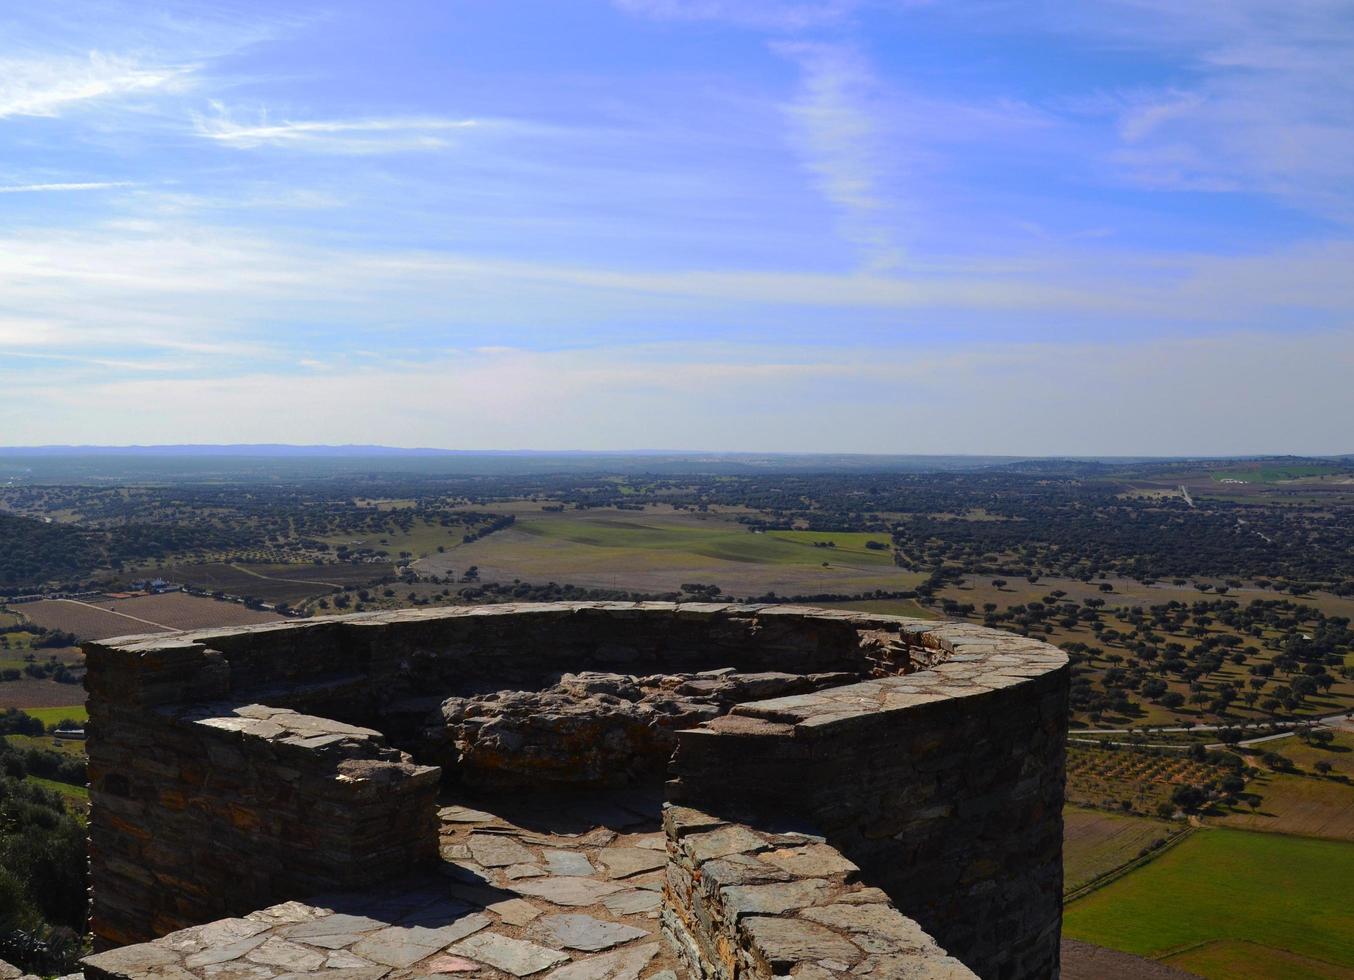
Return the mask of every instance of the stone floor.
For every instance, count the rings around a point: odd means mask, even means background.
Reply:
[[[430,976],[477,978],[539,977],[551,980],[678,980],[678,966],[657,932],[665,849],[658,791],[560,796],[555,794],[507,796],[499,792],[484,801],[462,798],[441,808],[443,862],[437,873],[401,881],[378,891],[355,895],[317,896],[171,934],[154,942],[110,951],[87,960],[90,977],[156,977],[165,980],[292,980],[299,975],[321,975],[328,980],[396,980]]]

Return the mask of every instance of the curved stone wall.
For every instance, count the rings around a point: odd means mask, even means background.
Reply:
[[[246,628],[114,639],[86,645],[90,701],[91,855],[95,931],[105,945],[149,939],[174,929],[335,888],[357,888],[407,871],[436,851],[434,771],[424,764],[422,735],[447,699],[549,689],[582,670],[652,677],[720,672],[834,675],[853,682],[778,698],[732,704],[712,720],[676,733],[678,748],[670,767],[669,798],[721,820],[773,833],[785,828],[817,833],[944,947],[983,977],[1055,977],[1060,924],[1061,826],[1067,671],[1064,655],[1045,644],[971,626],[787,606],[648,603],[516,604],[369,614]]]

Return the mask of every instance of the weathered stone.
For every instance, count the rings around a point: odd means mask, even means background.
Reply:
[[[542,877],[547,875],[546,869],[534,864],[516,864],[506,867],[503,872],[506,879],[513,880],[535,877]]]
[[[666,853],[652,849],[637,847],[623,847],[613,846],[601,850],[598,855],[599,862],[605,866],[609,878],[622,878],[663,867],[666,862]]]
[[[595,870],[585,855],[574,851],[548,850],[543,853],[546,863],[546,873],[553,875],[586,877],[594,874]]]
[[[502,836],[476,833],[470,836],[468,845],[476,862],[485,867],[503,867],[532,862],[536,859],[532,852],[513,839]]]
[[[605,896],[621,890],[623,886],[607,882],[575,877],[560,877],[538,880],[529,880],[518,883],[515,887],[520,894],[541,898],[556,905],[578,907],[596,904]]]
[[[839,931],[866,934],[872,938],[888,940],[894,951],[934,950],[938,948],[932,938],[915,922],[888,905],[849,905],[834,904],[802,910],[801,917],[817,922]]]
[[[641,972],[659,951],[658,943],[649,943],[592,957],[559,967],[546,976],[546,980],[637,980]],[[661,974],[655,974],[648,980],[656,980]]]
[[[806,960],[838,960],[849,965],[856,964],[863,956],[862,951],[851,942],[819,924],[795,918],[778,918],[762,916],[752,916],[743,920],[740,928],[753,946],[754,955],[763,960],[777,973]]]
[[[765,849],[767,845],[764,838],[739,825],[730,825],[711,831],[691,834],[683,838],[683,846],[698,865],[707,860],[737,853],[743,853]]]
[[[326,956],[319,952],[278,937],[270,937],[265,942],[248,952],[244,958],[253,963],[274,967],[287,972],[303,973],[321,968],[324,964]]]
[[[387,924],[371,917],[342,913],[337,913],[303,922],[284,930],[283,935],[291,939],[309,941],[309,937],[313,937],[346,934],[359,934],[381,928]]]
[[[736,921],[746,915],[780,914],[792,910],[805,908],[823,900],[833,893],[834,889],[827,881],[820,879],[807,879],[788,882],[751,885],[730,886],[722,889],[720,894],[725,905]]]
[[[523,940],[515,939],[494,933],[481,933],[455,944],[449,951],[457,955],[481,962],[519,977],[528,976],[569,960],[568,954]]]
[[[853,874],[859,871],[858,867],[842,855],[836,849],[825,844],[810,844],[805,846],[777,849],[761,855],[761,859],[797,876],[817,877],[841,874]]]
[[[582,914],[556,914],[543,917],[532,926],[532,933],[552,946],[589,951],[600,951],[648,935],[648,931],[618,923],[601,920]]]
[[[493,922],[487,915],[477,913],[468,915],[445,927],[434,929],[396,926],[388,927],[371,934],[352,947],[352,952],[374,962],[398,968],[407,967],[456,941],[488,927]]]
[[[527,901],[514,898],[488,905],[488,911],[494,912],[505,922],[511,925],[524,925],[541,915],[541,911]]]
[[[434,957],[422,964],[422,969],[429,973],[437,973],[441,974],[452,973],[474,972],[482,968],[477,962],[457,956],[444,955]]]
[[[661,895],[656,891],[641,889],[635,889],[606,896],[603,900],[603,905],[612,913],[616,915],[635,915],[648,913],[658,908],[661,903]]]

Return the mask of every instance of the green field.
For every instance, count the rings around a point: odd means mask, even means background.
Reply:
[[[37,749],[56,752],[62,755],[72,757],[83,757],[85,753],[85,742],[77,739],[55,739],[50,736],[37,737],[18,735],[3,736],[4,741],[14,748],[21,749]]]
[[[26,708],[22,709],[25,713],[42,721],[44,725],[51,727],[65,719],[83,722],[87,720],[88,714],[84,705],[74,705],[63,707]]]
[[[1312,477],[1333,475],[1344,471],[1344,468],[1332,465],[1310,464],[1295,464],[1291,465],[1244,467],[1211,471],[1210,476],[1214,481],[1230,480],[1240,480],[1250,483],[1275,483]]]
[[[1278,952],[1266,956],[1271,961],[1286,954],[1354,970],[1354,907],[1349,891],[1354,875],[1354,844],[1230,830],[1207,830],[1195,834],[1145,866],[1067,906],[1064,916],[1064,936],[1171,962],[1171,954],[1179,954],[1182,964],[1209,944],[1246,942]],[[1203,975],[1222,978],[1272,977],[1259,958],[1234,957],[1231,965]]]
[[[723,561],[765,564],[820,564],[841,554],[850,556],[852,564],[893,565],[890,550],[876,551],[865,548],[865,541],[875,540],[887,543],[887,536],[853,532],[774,531],[763,533],[752,533],[742,526],[722,521],[709,523],[705,526],[618,517],[610,520],[545,519],[519,522],[518,527],[526,533],[593,547],[654,552],[678,552]],[[814,542],[834,541],[835,548],[815,547]]]
[[[745,597],[775,593],[781,596],[847,595],[913,589],[923,576],[895,567],[887,535],[861,532],[787,531],[756,532],[722,514],[637,512],[597,509],[581,513],[521,515],[515,525],[474,542],[457,544],[414,564],[419,573],[440,576],[461,574],[474,565],[481,581],[545,583],[554,581],[587,587],[627,589],[658,594],[676,592],[687,583],[719,586],[726,595]],[[865,547],[869,540],[887,546],[875,549]]]

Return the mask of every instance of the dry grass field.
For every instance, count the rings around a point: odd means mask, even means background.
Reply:
[[[515,526],[470,543],[460,543],[415,562],[415,569],[425,575],[461,574],[476,565],[481,581],[546,583],[551,581],[595,588],[614,588],[654,593],[675,592],[685,583],[715,584],[732,596],[854,594],[878,590],[899,591],[915,587],[922,577],[894,567],[889,549],[866,549],[868,539],[887,544],[888,535],[840,532],[755,532],[723,515],[685,512],[598,510],[520,516]]]
[[[1244,807],[1235,808],[1223,816],[1208,816],[1206,822],[1214,825],[1354,842],[1354,734],[1341,732],[1328,748],[1305,744],[1296,737],[1270,742],[1258,747],[1280,754],[1294,764],[1296,772],[1273,771],[1252,756],[1252,762],[1261,768],[1261,774],[1248,782],[1247,791],[1261,795],[1260,806],[1253,812]],[[1329,774],[1323,774],[1315,768],[1320,761],[1331,766]]]
[[[84,706],[85,692],[82,683],[63,684],[49,679],[36,679],[26,677],[18,681],[0,683],[0,708],[40,709],[49,707]]]
[[[1185,825],[1152,818],[1110,813],[1068,806],[1064,811],[1064,894],[1070,893],[1144,856],[1185,830]]]
[[[211,562],[175,565],[167,568],[161,573],[170,581],[187,584],[200,589],[236,596],[252,596],[269,603],[283,602],[295,604],[306,599],[327,594],[349,585],[366,585],[392,573],[394,567],[386,563],[317,565],[309,564],[258,564]]]
[[[283,617],[268,611],[249,609],[242,605],[179,592],[135,597],[128,599],[100,601],[94,604],[108,612],[131,616],[172,630],[209,628],[221,626],[248,625],[277,621]]]
[[[43,600],[23,605],[20,610],[26,619],[47,629],[70,632],[82,640],[97,640],[116,636],[228,625],[242,625],[274,621],[280,618],[276,614],[247,609],[241,605],[182,593],[168,594],[117,600],[80,601],[63,599]]]

